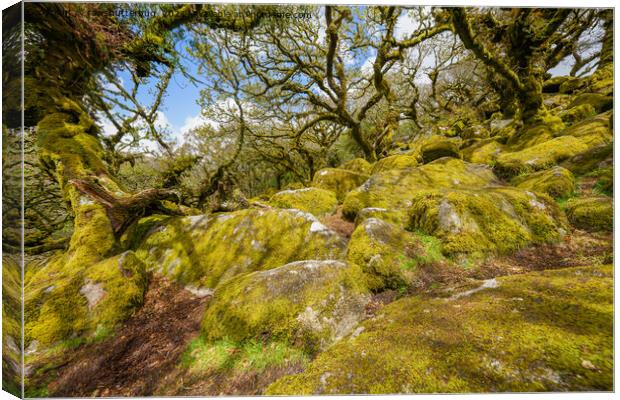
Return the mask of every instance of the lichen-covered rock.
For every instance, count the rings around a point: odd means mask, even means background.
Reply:
[[[335,193],[339,201],[343,200],[347,193],[361,185],[370,177],[366,174],[362,174],[344,169],[334,168],[326,168],[321,170],[317,171],[313,179],[312,186],[324,189],[329,190]]]
[[[565,197],[571,194],[575,191],[575,180],[573,174],[568,170],[562,167],[557,166],[550,169],[537,172],[531,174],[521,175],[512,179],[511,184],[519,188],[533,192],[546,193],[555,198]]]
[[[568,218],[572,225],[580,229],[591,231],[613,231],[613,200],[608,197],[588,197],[586,198],[575,198],[568,201],[565,206],[565,211]]]
[[[347,195],[343,204],[343,212],[347,218],[355,219],[360,210],[368,207],[387,209],[394,213],[400,213],[400,219],[403,224],[406,220],[406,211],[412,204],[411,200],[416,191],[435,188],[477,188],[496,185],[500,183],[489,167],[483,165],[467,163],[459,159],[446,157],[412,169],[392,170],[386,170],[373,175],[367,182]]]
[[[417,275],[419,265],[440,260],[441,256],[440,244],[438,240],[431,237],[425,237],[426,241],[417,235],[406,231],[395,225],[376,218],[368,218],[358,225],[349,242],[347,258],[349,263],[361,266],[363,271],[367,276],[368,285],[371,290],[376,291],[388,288],[395,289],[406,287],[412,284]]]
[[[519,189],[507,187],[496,188],[451,190],[431,189],[419,192],[411,197],[412,204],[409,210],[411,228],[419,230],[442,240],[444,254],[449,255],[467,254],[480,255],[487,253],[508,253],[529,245],[559,241],[565,226],[565,221],[560,209],[554,201],[546,195],[536,194]]]
[[[588,150],[589,146],[580,139],[573,136],[561,136],[515,152],[504,152],[497,157],[495,170],[503,175],[512,176],[548,168]]]
[[[338,205],[338,201],[334,192],[323,189],[310,187],[312,188],[306,188],[294,190],[287,190],[279,192],[273,195],[270,200],[270,204],[278,208],[295,209],[311,213],[316,216],[321,216],[334,213]]]
[[[424,141],[420,148],[420,154],[424,163],[428,163],[440,158],[447,157],[461,158],[461,154],[459,150],[462,142],[460,139],[453,139],[438,135],[436,135]]]
[[[25,329],[27,343],[35,340],[44,347],[74,334],[93,333],[98,329],[112,328],[119,322],[128,317],[134,309],[142,304],[143,296],[147,286],[147,275],[144,263],[136,257],[132,250],[104,260],[91,266],[67,270],[60,257],[27,274],[25,281],[26,304],[25,315],[26,322]]]
[[[286,341],[310,351],[322,349],[350,333],[364,316],[366,305],[370,298],[359,267],[351,266],[337,260],[306,260],[291,263],[266,271],[259,271],[238,276],[218,286],[206,312],[202,324],[203,335],[209,340],[216,340],[226,338],[236,341],[261,338],[267,335],[271,338]]]
[[[208,216],[179,217],[153,223],[151,217],[139,222],[150,227],[135,253],[144,260],[149,268],[154,269],[186,285],[190,284],[197,288],[214,288],[222,280],[228,279],[238,274],[275,268],[289,262],[308,259],[344,259],[346,243],[340,236],[323,225],[312,214],[294,209],[249,209],[234,212]]]
[[[362,174],[368,175],[373,166],[370,163],[364,159],[360,158],[356,158],[346,162],[339,168]]]
[[[610,265],[548,271],[504,277],[482,283],[478,289],[458,293],[449,298],[408,297],[389,304],[374,318],[366,321],[348,339],[342,340],[317,357],[302,373],[281,378],[266,389],[268,395],[360,394],[569,391],[613,391],[613,271]]]
[[[378,160],[373,166],[371,172],[371,176],[381,172],[394,169],[398,169],[399,170],[416,167],[419,164],[417,159],[415,156],[407,155],[394,155]]]

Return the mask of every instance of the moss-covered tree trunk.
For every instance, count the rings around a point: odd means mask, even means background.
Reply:
[[[606,10],[602,12],[603,16],[603,20],[604,34],[602,42],[602,46],[600,55],[600,59],[598,69],[602,69],[604,67],[608,65],[613,64],[613,43],[614,29],[613,14],[613,10]]]

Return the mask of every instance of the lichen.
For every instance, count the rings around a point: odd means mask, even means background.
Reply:
[[[613,200],[608,197],[586,197],[584,198],[574,198],[569,200],[565,206],[565,211],[569,221],[574,226],[580,229],[591,231],[613,231]]]
[[[511,180],[511,184],[519,188],[529,191],[548,194],[555,198],[567,197],[573,193],[576,189],[574,176],[570,171],[562,167],[557,166],[550,169],[528,174],[517,176]]]
[[[298,209],[302,211],[308,212],[318,217],[331,214],[335,211],[338,205],[338,201],[334,192],[328,190],[317,188],[305,188],[301,189],[280,191],[272,196],[269,203],[275,207],[288,209],[291,208]]]
[[[305,350],[311,352],[324,348],[348,334],[363,317],[365,306],[369,300],[361,272],[357,266],[350,266],[342,262],[333,260],[306,260],[290,263],[274,269],[239,275],[219,285],[204,316],[202,324],[202,334],[210,341],[225,339],[240,341],[259,339],[265,336],[292,344]]]
[[[431,298],[420,296],[404,298],[388,305],[374,318],[363,323],[361,334],[338,343],[317,357],[302,373],[281,378],[266,389],[264,395],[441,393],[486,392],[584,391],[609,391],[613,389],[613,266],[593,266],[541,272],[498,278],[496,285],[459,298]]]

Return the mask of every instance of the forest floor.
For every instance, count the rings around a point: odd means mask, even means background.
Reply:
[[[63,397],[177,395],[257,395],[268,385],[282,376],[302,372],[303,365],[292,364],[259,371],[247,371],[228,374],[224,371],[197,376],[185,370],[180,361],[190,342],[199,335],[201,318],[209,298],[197,298],[181,286],[160,277],[153,277],[145,297],[145,303],[120,329],[113,337],[99,343],[82,346],[66,365],[60,368],[58,377],[48,387],[50,395]],[[597,257],[604,255],[610,260],[598,260],[610,263],[613,252],[613,239],[611,234],[595,234],[574,230],[560,244],[531,247],[522,250],[513,255],[492,257],[475,267],[464,270],[455,265],[440,264],[429,266],[422,275],[421,281],[406,294],[391,290],[375,295],[368,307],[367,317],[371,318],[385,305],[404,295],[412,294],[437,295],[470,284],[472,280],[485,279],[534,271],[588,265]],[[342,218],[334,216],[331,226],[341,225],[343,236],[347,236],[348,226],[344,226]]]
[[[98,343],[81,347],[71,361],[58,371],[59,377],[48,386],[50,396],[70,397],[139,396],[150,395],[159,386],[161,378],[177,366],[179,358],[191,340],[199,334],[200,322],[209,297],[198,298],[179,285],[159,277],[153,277],[150,282],[144,304],[122,327],[113,337]]]

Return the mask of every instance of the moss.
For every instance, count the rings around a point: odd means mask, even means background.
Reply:
[[[610,127],[610,120],[611,112],[606,113],[600,114],[577,123],[559,133],[560,136],[572,136],[578,138],[590,147],[597,146],[609,143],[614,139]]]
[[[362,275],[358,267],[331,260],[308,260],[291,263],[268,271],[259,271],[238,276],[223,283],[218,286],[203,319],[202,326],[202,334],[210,341],[227,338],[234,341],[241,341],[260,338],[266,335],[273,339],[286,342],[311,352],[325,347],[349,333],[363,316],[365,306],[369,299]]]
[[[347,259],[349,263],[359,265],[367,276],[368,286],[372,291],[380,291],[388,288],[395,289],[410,286],[418,274],[418,268],[421,264],[439,261],[442,257],[435,250],[438,240],[427,236],[422,239],[415,234],[406,231],[393,224],[374,218],[369,218],[360,223],[352,235],[348,248]]]
[[[19,397],[21,396],[21,359],[22,355],[21,348],[21,322],[22,318],[21,309],[21,279],[20,256],[11,254],[4,252],[2,258],[2,389],[12,394]]]
[[[543,82],[542,91],[544,93],[555,93],[559,92],[561,85],[565,82],[575,78],[568,76],[555,76]]]
[[[553,138],[556,133],[561,131],[565,126],[559,117],[549,116],[531,125],[525,127],[517,131],[514,135],[510,137],[506,143],[513,150],[520,150],[528,148],[538,144],[541,144]]]
[[[282,378],[265,389],[268,395],[434,393],[568,391],[613,391],[613,272],[611,266],[594,266],[541,272],[505,277],[487,283],[487,288],[449,298],[408,297],[394,302],[384,308],[378,316],[364,323],[362,332],[338,343],[317,357],[302,373]]]
[[[496,160],[499,155],[503,151],[505,146],[501,144],[494,139],[485,139],[477,142],[467,147],[462,150],[463,158],[465,160],[472,163],[477,163],[481,164],[494,165]]]
[[[613,142],[610,143],[594,146],[583,152],[576,155],[561,163],[561,165],[575,174],[587,174],[599,168],[604,164],[609,165],[613,165]]]
[[[581,104],[567,110],[563,111],[558,114],[563,121],[570,124],[580,121],[595,114],[595,110],[593,106],[589,104]]]
[[[273,206],[281,208],[291,208],[298,209],[302,211],[308,212],[318,217],[333,213],[336,209],[338,205],[338,201],[334,192],[328,190],[316,188],[302,188],[304,189],[282,191],[275,194],[271,197],[270,202]]]
[[[572,225],[580,229],[591,231],[613,231],[613,200],[607,197],[588,197],[586,198],[574,198],[569,200],[565,206],[565,211],[568,218]]]
[[[342,169],[334,168],[325,168],[316,173],[313,179],[312,186],[323,189],[329,190],[335,193],[339,201],[343,200],[347,193],[361,185],[368,179],[368,175]]]
[[[561,167],[557,166],[553,168],[529,174],[517,176],[511,180],[511,184],[517,187],[525,190],[547,194],[555,198],[559,198],[568,196],[574,192],[576,188],[575,184],[575,180],[572,173],[568,170]]]
[[[599,93],[585,93],[578,95],[568,107],[570,109],[585,105],[591,106],[597,113],[601,113],[610,110],[613,106],[613,98]]]
[[[368,175],[373,166],[370,163],[364,159],[360,158],[356,158],[347,162],[340,166],[340,168],[361,174]]]
[[[548,197],[517,189],[505,187],[501,188],[472,189],[444,191],[440,190],[427,190],[416,193],[412,198],[412,205],[410,209],[410,228],[420,230],[427,234],[437,237],[443,242],[443,252],[447,255],[467,254],[478,255],[488,253],[509,253],[531,244],[549,243],[559,240],[565,224],[564,219],[557,205]]]
[[[545,169],[558,164],[563,161],[588,150],[588,145],[579,138],[572,136],[562,136],[532,146],[519,151],[511,152],[505,152],[499,155],[494,169],[501,174],[509,177],[524,173]]]
[[[323,226],[313,215],[298,210],[266,209],[248,209],[239,211],[207,216],[177,217],[151,227],[145,238],[136,251],[139,258],[143,259],[150,269],[154,269],[183,284],[191,284],[198,287],[215,288],[218,282],[242,273],[275,268],[290,262],[307,259],[344,259],[346,243],[339,235]],[[148,220],[139,223],[152,223]]]
[[[97,329],[112,328],[120,321],[128,317],[133,310],[141,304],[147,283],[145,267],[130,251],[94,264],[87,263],[82,264],[72,260],[65,265],[66,258],[59,255],[42,268],[26,275],[26,289],[25,330],[27,342],[36,341],[45,347],[64,339],[81,335],[92,335]],[[93,297],[89,300],[90,291]]]
[[[420,154],[424,163],[428,163],[437,159],[444,157],[448,157],[461,158],[460,147],[461,143],[461,139],[452,139],[438,135],[435,135],[424,141],[424,142],[420,147]]]
[[[415,156],[405,155],[394,155],[378,160],[373,166],[370,174],[373,175],[385,171],[395,169],[399,170],[416,167],[419,164],[417,159]]]
[[[389,209],[391,213],[399,213],[400,217],[396,218],[402,222],[406,221],[406,211],[411,204],[412,194],[420,190],[434,188],[457,188],[480,187],[495,185],[499,182],[489,167],[481,165],[472,164],[453,158],[446,157],[413,169],[395,170],[386,170],[373,175],[364,185],[354,190],[346,196],[343,206],[343,212],[347,218],[354,219],[361,210],[368,207]]]
[[[604,167],[593,171],[587,176],[598,178],[593,188],[593,192],[600,194],[603,194],[608,196],[613,197],[613,167]]]

